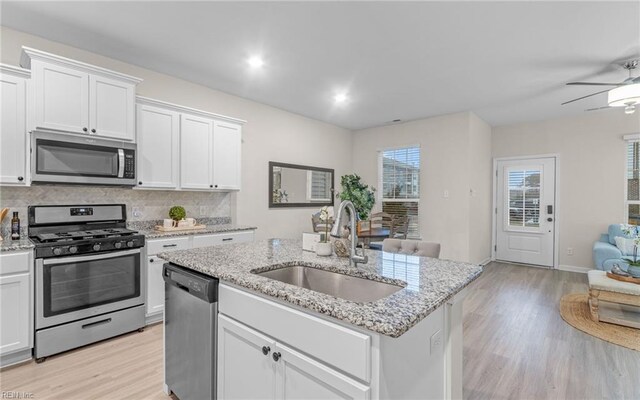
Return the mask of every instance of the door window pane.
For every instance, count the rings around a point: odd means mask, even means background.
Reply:
[[[508,217],[508,225],[512,227],[539,227],[540,207],[540,190],[541,170],[512,170],[508,172],[507,182],[508,188],[508,204],[509,208]]]

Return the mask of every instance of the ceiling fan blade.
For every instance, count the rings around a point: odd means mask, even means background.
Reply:
[[[605,107],[601,107],[595,108],[586,109],[585,111],[594,111],[606,109],[612,108],[614,107],[606,106]]]
[[[625,84],[623,83],[608,83],[590,82],[570,82],[565,85],[579,85],[598,86],[620,86]]]
[[[633,83],[640,83],[640,76],[634,78],[630,81]]]
[[[610,91],[608,90],[609,89],[605,90],[594,93],[584,96],[562,103],[561,104],[561,105],[565,105],[576,101],[580,100],[597,95],[603,93]]]

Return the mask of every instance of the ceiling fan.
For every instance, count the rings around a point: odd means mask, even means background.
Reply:
[[[629,71],[629,77],[623,81],[619,83],[585,82],[570,82],[565,85],[605,86],[613,86],[614,88],[601,91],[584,96],[562,103],[561,105],[567,104],[603,93],[608,92],[608,106],[604,107],[594,108],[585,111],[590,111],[614,107],[625,107],[624,109],[626,114],[633,114],[636,109],[636,105],[640,104],[640,76],[634,77],[632,71],[639,67],[640,61],[637,59],[625,62],[622,66]]]

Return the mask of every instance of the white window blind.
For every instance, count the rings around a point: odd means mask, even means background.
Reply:
[[[331,200],[331,181],[330,183],[331,174],[327,172],[317,171],[308,171],[308,196],[309,200],[314,201],[319,201],[326,202]]]
[[[627,164],[626,173],[627,185],[626,205],[628,224],[640,225],[640,142],[636,141],[627,141]]]
[[[406,147],[405,148],[389,149],[381,152],[381,183],[382,211],[397,216],[407,216],[409,221],[407,237],[416,238],[420,237],[418,221],[420,190],[420,147]]]

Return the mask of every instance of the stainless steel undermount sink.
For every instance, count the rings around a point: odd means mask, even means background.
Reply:
[[[323,293],[343,299],[362,303],[375,301],[386,297],[404,288],[396,285],[343,274],[302,265],[295,265],[262,272],[253,272],[254,274],[318,292]]]

